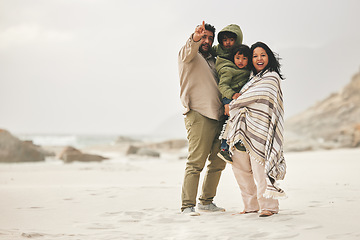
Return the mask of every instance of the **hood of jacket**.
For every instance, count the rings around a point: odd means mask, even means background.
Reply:
[[[241,29],[238,25],[234,24],[231,24],[225,27],[218,33],[217,38],[220,45],[222,45],[222,43],[220,41],[220,36],[225,32],[231,32],[235,34],[236,34],[237,37],[235,42],[234,46],[238,46],[242,44],[243,38],[243,34]]]
[[[239,26],[235,24],[230,24],[222,29],[218,34],[217,37],[219,44],[213,47],[211,53],[215,56],[219,56],[225,58],[229,58],[231,54],[232,49],[237,46],[241,45],[243,40],[243,35],[241,30]],[[230,32],[235,33],[237,37],[235,43],[233,47],[229,49],[224,48],[222,44],[219,40],[220,35],[224,33],[225,32]]]

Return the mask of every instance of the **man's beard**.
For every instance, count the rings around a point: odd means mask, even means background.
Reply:
[[[207,56],[209,54],[210,50],[210,46],[209,44],[201,44],[199,48],[199,51],[202,55]],[[203,51],[203,46],[204,46],[207,45],[209,46],[208,48],[209,50],[205,51],[204,49]]]

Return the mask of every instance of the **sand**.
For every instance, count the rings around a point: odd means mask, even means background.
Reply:
[[[360,229],[357,217],[360,211],[360,176],[358,172],[360,168],[360,149],[344,149],[338,150],[295,153],[285,153],[289,170],[284,181],[280,181],[281,187],[287,192],[288,198],[280,201],[280,213],[268,218],[259,218],[257,214],[233,215],[242,210],[243,206],[239,189],[235,181],[230,164],[224,170],[214,203],[227,209],[225,213],[203,213],[197,217],[180,215],[180,193],[185,164],[185,160],[180,160],[173,154],[164,155],[160,159],[146,158],[128,158],[120,154],[101,152],[112,158],[101,163],[80,163],[64,164],[56,159],[40,163],[0,164],[0,239],[14,240],[19,239],[107,239],[219,239],[223,240],[232,239],[360,239]]]

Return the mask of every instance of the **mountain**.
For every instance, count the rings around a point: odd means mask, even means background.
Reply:
[[[332,94],[323,100],[301,113],[297,115],[285,120],[285,144],[284,146],[286,151],[297,151],[322,149],[347,148],[360,147],[360,72],[353,76],[351,82],[338,92]]]

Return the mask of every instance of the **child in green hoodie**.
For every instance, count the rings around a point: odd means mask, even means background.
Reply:
[[[229,104],[233,99],[237,99],[240,95],[240,91],[243,86],[249,81],[250,71],[248,67],[248,61],[251,60],[250,52],[250,48],[245,45],[241,45],[232,49],[230,60],[219,56],[216,61],[216,70],[218,74],[219,80],[219,91],[221,92],[225,109],[225,115],[229,116]],[[233,163],[231,157],[229,153],[229,147],[225,139],[221,139],[222,142],[221,147],[221,151],[217,154],[220,158],[229,163]]]
[[[233,48],[240,46],[242,44],[243,36],[241,29],[238,25],[234,24],[230,24],[222,29],[218,34],[217,37],[219,44],[212,47],[212,53],[214,56],[226,58],[230,59],[230,58]]]

